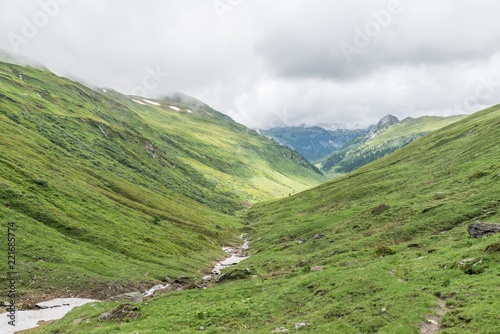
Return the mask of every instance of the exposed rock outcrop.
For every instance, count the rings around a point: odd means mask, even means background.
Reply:
[[[142,293],[138,292],[129,292],[131,293],[127,293],[116,296],[109,298],[110,301],[131,301],[137,303],[142,303],[143,301],[143,297]]]
[[[478,223],[473,224],[468,227],[468,232],[472,238],[478,238],[498,233],[500,233],[500,224],[485,223],[481,222],[476,222]]]
[[[127,319],[136,319],[141,315],[138,311],[138,307],[130,304],[122,304],[117,307],[101,315],[98,320],[101,321],[121,321]]]

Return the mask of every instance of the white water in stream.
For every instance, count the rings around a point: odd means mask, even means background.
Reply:
[[[13,334],[17,331],[20,331],[37,327],[39,322],[43,322],[61,319],[74,308],[80,306],[93,302],[99,302],[91,299],[71,298],[61,298],[35,304],[42,309],[36,310],[17,311],[16,316],[15,327],[8,324],[10,320],[7,313],[0,314],[0,334]],[[249,249],[249,241],[243,238],[243,235],[239,236],[244,240],[244,244],[240,247],[223,247],[222,249],[231,256],[230,257],[216,264],[211,274],[203,277],[204,281],[211,280],[213,277],[221,274],[221,270],[228,267],[239,263],[248,258],[245,251]],[[151,296],[156,292],[168,288],[170,284],[156,285],[147,291],[143,293],[143,297],[147,297]]]
[[[225,247],[221,248],[227,253],[231,255],[230,257],[216,264],[213,270],[212,269],[212,274],[207,275],[203,277],[204,280],[208,280],[212,279],[216,275],[220,275],[222,270],[230,266],[235,265],[248,258],[249,256],[245,254],[249,247],[249,241],[245,239],[243,234],[239,237],[244,240],[244,244],[239,248]]]

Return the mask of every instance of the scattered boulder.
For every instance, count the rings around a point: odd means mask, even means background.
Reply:
[[[177,284],[186,285],[190,283],[191,283],[189,277],[185,276],[181,276],[177,278],[171,283],[173,284]]]
[[[245,279],[251,276],[253,276],[252,275],[251,271],[247,268],[245,269],[235,269],[230,271],[230,272],[222,274],[221,276],[217,278],[216,282],[219,283],[225,280],[230,280]]]
[[[436,194],[435,192],[434,199],[438,200],[440,199],[444,199],[445,197],[445,193],[443,192],[437,192]]]
[[[279,327],[281,328],[277,328],[271,331],[271,333],[288,333],[288,330],[284,327]]]
[[[325,237],[325,235],[321,234],[316,234],[314,237],[314,239],[320,239]]]
[[[142,303],[143,301],[143,297],[142,293],[138,292],[129,292],[131,293],[127,293],[116,296],[109,298],[110,301],[131,301],[137,303]]]
[[[310,269],[310,270],[314,272],[321,272],[325,270],[325,267],[323,266],[315,266]]]
[[[469,235],[474,238],[478,238],[491,235],[493,234],[500,233],[500,224],[477,222],[477,223],[470,225],[469,224],[468,231]]]
[[[309,323],[301,322],[299,323],[295,323],[294,325],[296,330],[299,330],[306,327],[310,326],[310,324]]]
[[[308,240],[306,239],[302,238],[298,240],[297,243],[299,245],[300,245],[306,242]]]
[[[461,260],[458,264],[460,266],[464,266],[471,262],[472,262],[476,259],[472,258],[469,258]]]
[[[465,274],[472,275],[477,275],[483,273],[487,266],[488,265],[484,264],[482,259],[467,258],[462,260],[458,263],[458,265],[462,270]]]
[[[141,315],[138,311],[138,307],[131,304],[122,304],[117,307],[105,313],[98,318],[99,321],[122,321],[126,319],[136,319]]]
[[[185,276],[181,276],[179,277],[174,279],[164,291],[167,292],[180,291],[192,289],[197,288],[197,286],[189,277]]]

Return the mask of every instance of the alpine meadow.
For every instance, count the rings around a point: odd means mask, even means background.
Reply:
[[[0,0],[0,334],[293,334],[500,334],[500,20],[500,1],[327,0],[224,0],[198,1]]]
[[[304,323],[303,331],[354,333],[416,333],[442,302],[447,309],[442,318],[443,333],[495,333],[500,323],[497,314],[499,235],[474,239],[467,234],[467,225],[481,221],[499,223],[500,164],[499,129],[500,106],[484,110],[417,140],[390,155],[331,182],[287,198],[267,201],[270,197],[285,196],[321,183],[321,175],[298,154],[256,134],[203,104],[184,96],[156,101],[93,90],[41,70],[2,63],[2,169],[1,222],[15,221],[18,227],[21,296],[26,306],[49,296],[83,296],[101,299],[133,289],[140,289],[169,277],[185,276],[194,283],[183,291],[166,293],[139,305],[139,317],[121,322],[99,321],[100,315],[118,306],[116,301],[85,305],[52,325],[39,329],[44,333],[174,332],[187,333],[204,328],[209,333],[249,331],[266,333],[276,328],[294,329],[294,323]],[[196,289],[210,263],[222,255],[221,246],[237,243],[241,232],[251,238],[250,258],[226,270],[226,280]]]
[[[416,333],[431,320],[438,322],[442,333],[497,333],[500,326],[498,293],[500,234],[472,239],[467,232],[468,225],[480,221],[500,223],[498,212],[500,204],[500,148],[497,143],[500,138],[500,105],[478,113],[416,141],[400,150],[339,179],[286,199],[259,204],[246,213],[247,226],[243,231],[252,236],[250,258],[230,270],[235,273],[243,273],[210,289],[191,290],[163,295],[140,306],[140,319],[118,324],[97,321],[101,314],[115,307],[116,303],[91,304],[75,311],[45,331],[49,333],[99,333],[120,332],[159,333],[163,331],[177,333],[197,332],[201,326],[209,333],[240,332],[268,333],[281,326],[293,332],[295,324],[307,324],[300,331],[319,333]]]

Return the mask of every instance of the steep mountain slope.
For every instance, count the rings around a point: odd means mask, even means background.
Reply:
[[[16,224],[19,280],[18,284],[22,296],[29,292],[69,295],[78,292],[110,294],[147,282],[162,279],[166,276],[196,275],[222,253],[220,246],[238,240],[236,230],[242,225],[232,213],[263,199],[290,194],[320,183],[322,179],[300,155],[265,138],[201,103],[168,99],[155,101],[122,95],[117,92],[91,89],[43,70],[0,63],[0,218],[2,235],[6,235],[9,221]],[[5,274],[7,261],[0,261],[0,271]],[[0,286],[8,286],[1,275]]]
[[[333,153],[317,162],[322,171],[329,173],[346,173],[352,171],[386,155],[391,153],[417,139],[423,136],[460,120],[464,118],[464,115],[448,117],[425,116],[415,119],[411,118],[407,118],[400,122],[395,116],[388,115],[381,120],[376,126],[372,127],[369,134],[364,137],[360,137],[354,142],[342,150]]]
[[[356,130],[339,129],[329,130],[316,126],[313,127],[300,126],[296,127],[282,127],[263,130],[258,130],[261,134],[273,139],[278,143],[293,149],[300,153],[304,157],[310,161],[318,160],[334,152],[342,149],[349,145],[358,137],[366,135],[369,131],[364,129]]]
[[[252,256],[238,265],[226,282],[208,290],[193,290],[164,295],[140,306],[141,318],[118,324],[96,320],[103,312],[117,306],[112,303],[93,304],[74,311],[63,320],[48,328],[47,333],[107,333],[111,331],[161,333],[198,333],[201,326],[209,333],[236,332],[268,333],[284,326],[290,333],[296,328],[315,333],[421,333],[419,327],[433,326],[442,329],[441,333],[497,333],[500,326],[498,311],[500,307],[498,277],[500,273],[500,234],[473,240],[467,233],[467,226],[479,220],[500,224],[500,105],[480,112],[415,141],[390,155],[336,180],[289,198],[255,206],[247,215],[248,231],[253,237],[250,252]]]

